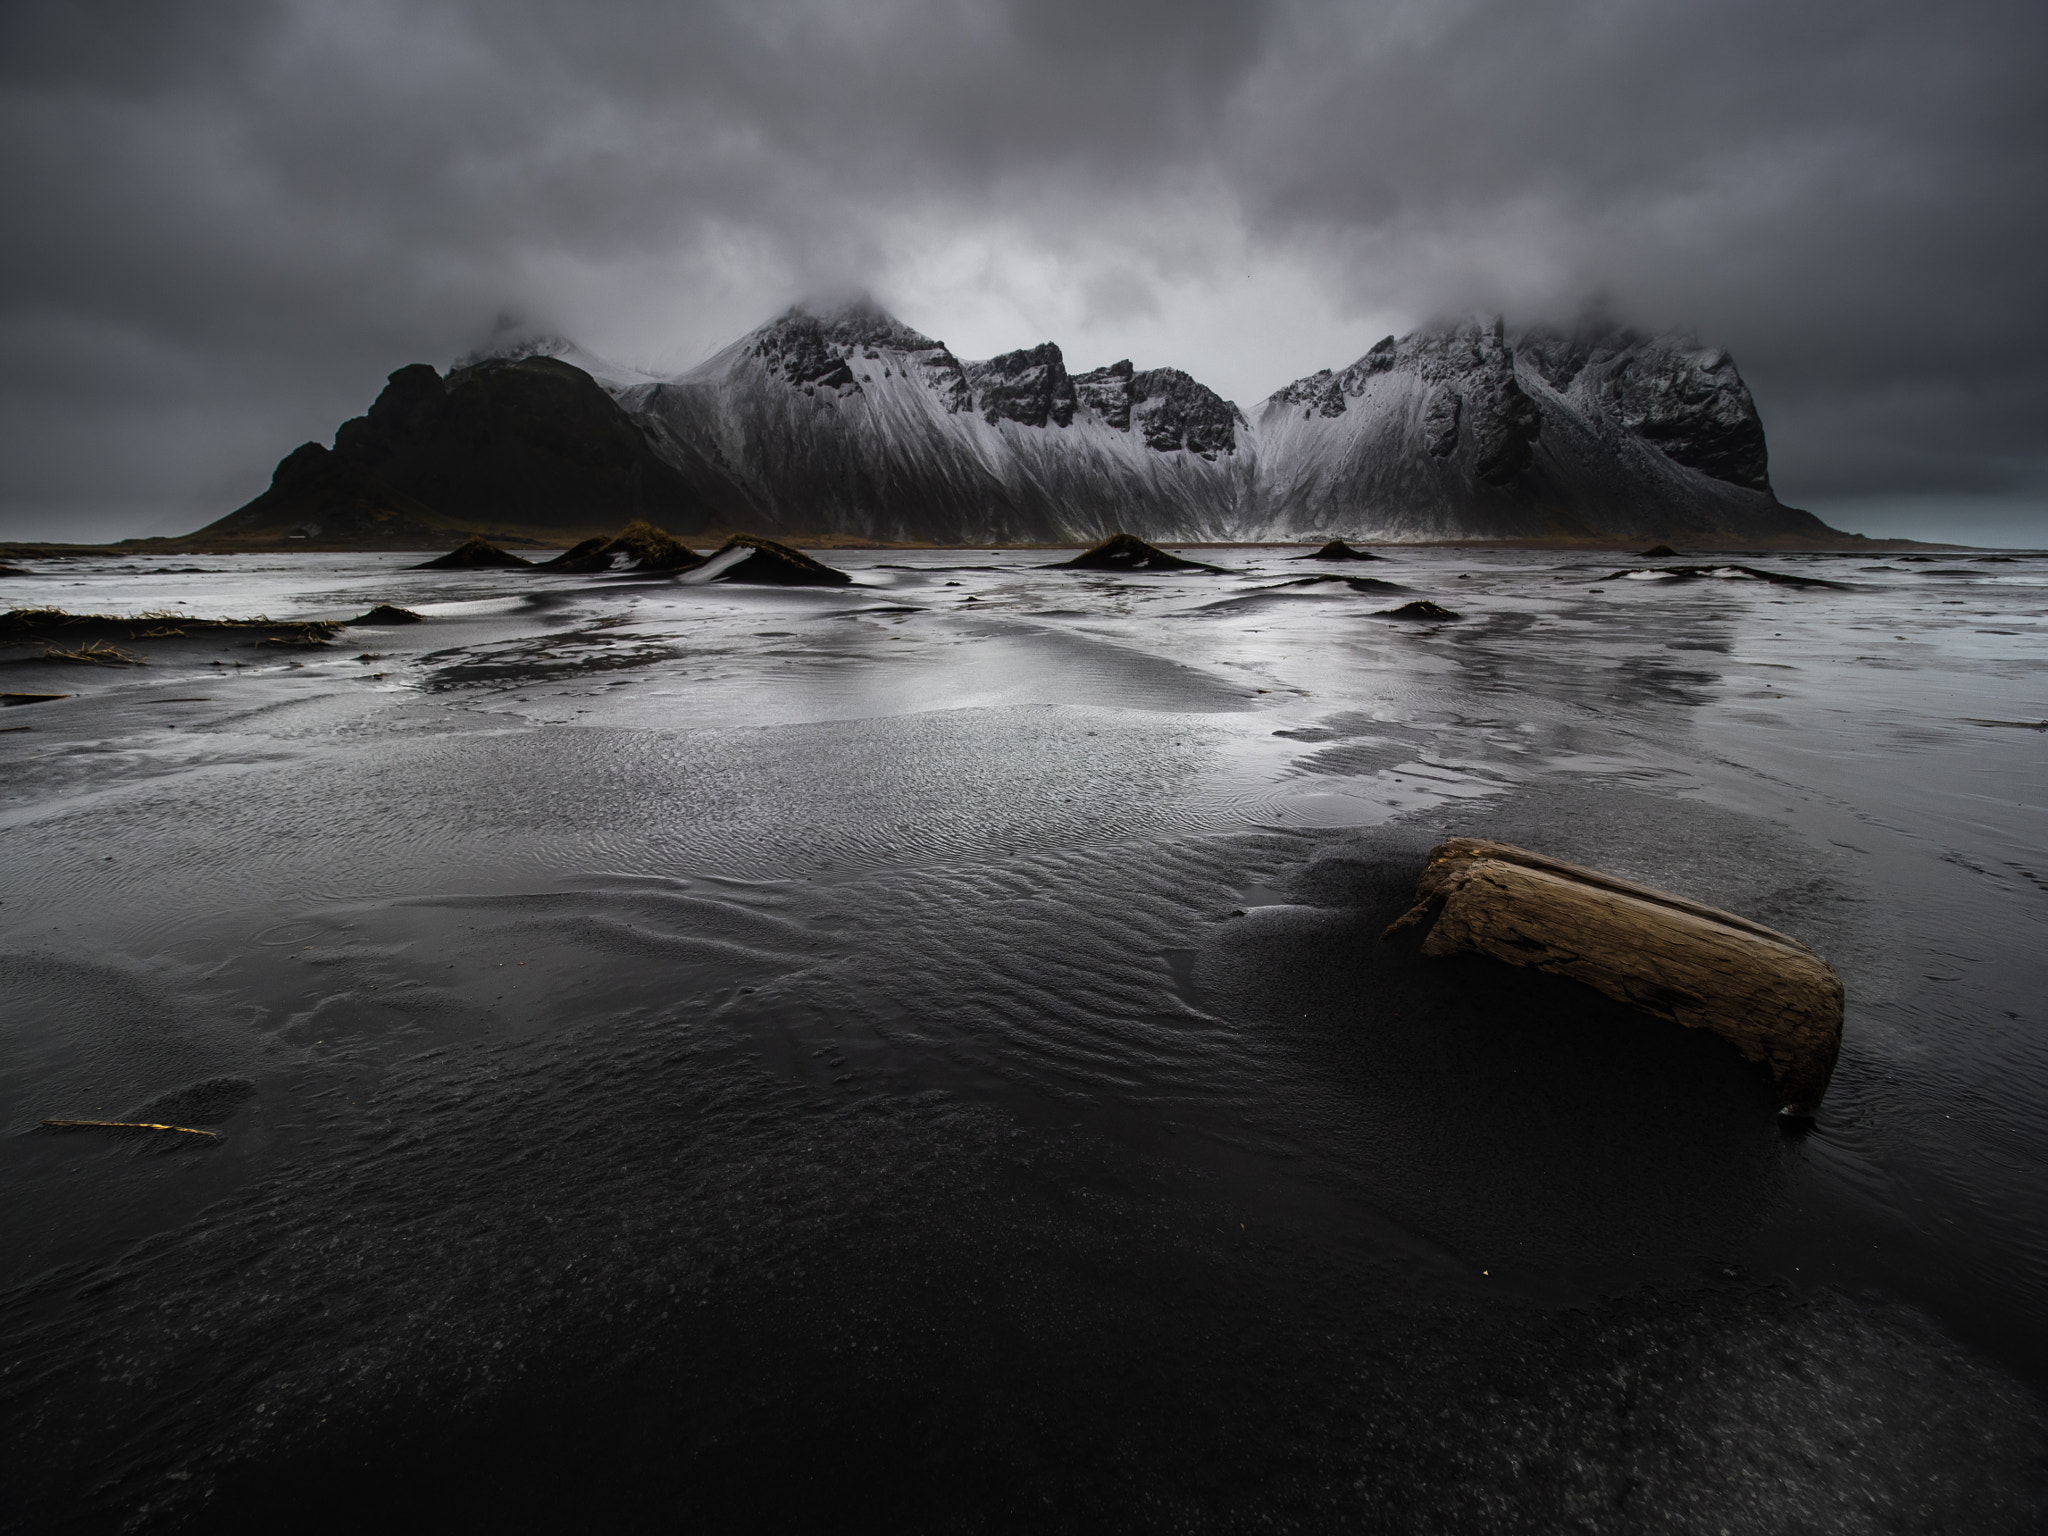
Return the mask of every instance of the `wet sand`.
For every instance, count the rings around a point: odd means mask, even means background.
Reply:
[[[1296,550],[1218,557],[1237,574],[1094,575],[1021,552],[831,552],[853,588],[749,590],[648,579],[403,570],[412,556],[217,557],[48,563],[6,593],[17,606],[341,619],[388,600],[427,618],[299,653],[164,641],[135,669],[8,660],[6,691],[74,694],[0,715],[6,848],[0,895],[0,1282],[7,1529],[216,1529],[419,1519],[605,1527],[1855,1531],[2036,1529],[2048,1443],[2048,1072],[2043,781],[2048,560],[1746,558],[1847,589],[1608,577],[1617,561],[1560,552],[1397,551],[1369,571],[1404,591],[1297,585]],[[1499,837],[1684,893],[1789,931],[1832,960],[1849,990],[1843,1062],[1811,1133],[1782,1132],[1768,1078],[1716,1038],[1644,1021],[1569,983],[1378,943],[1432,842],[1449,833]],[[207,1116],[220,1141],[40,1132],[45,1117],[128,1119],[148,1107]],[[1378,615],[1412,596],[1464,616],[1420,625]]]

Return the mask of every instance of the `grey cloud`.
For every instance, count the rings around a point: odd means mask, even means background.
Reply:
[[[1116,267],[1097,273],[1082,284],[1083,315],[1158,318],[1161,313],[1154,291],[1141,275],[1127,267]]]
[[[1988,491],[2048,497],[2048,327],[2034,298],[2048,175],[2048,20],[2036,5],[1540,0],[1362,5],[1221,0],[785,0],[724,4],[246,0],[145,4],[17,2],[0,13],[0,153],[14,233],[0,248],[0,529],[50,538],[180,530],[257,489],[277,456],[360,408],[392,366],[461,354],[507,309],[542,325],[592,326],[651,356],[728,340],[807,287],[870,281],[924,325],[909,278],[956,247],[1067,274],[1073,290],[1019,346],[1053,335],[1078,356],[1110,355],[1117,321],[1165,316],[1180,365],[1249,401],[1292,376],[1351,360],[1347,324],[1502,306],[1516,319],[1569,318],[1595,299],[1642,325],[1690,324],[1735,352],[1763,405],[1787,499]],[[1244,286],[1288,284],[1278,301],[1329,320],[1330,349],[1236,378],[1216,319]]]

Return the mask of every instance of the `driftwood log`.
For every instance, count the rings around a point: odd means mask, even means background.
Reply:
[[[1785,1115],[1810,1116],[1825,1093],[1838,1055],[1843,1019],[1843,984],[1829,965],[1799,941],[1734,914],[1513,846],[1481,839],[1458,838],[1435,847],[1417,887],[1415,905],[1386,929],[1383,939],[1435,918],[1421,948],[1430,957],[1469,951],[1573,978],[1647,1013],[1726,1037],[1749,1059],[1768,1065],[1783,1096]]]

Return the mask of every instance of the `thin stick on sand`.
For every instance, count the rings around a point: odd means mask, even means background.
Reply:
[[[83,1128],[106,1129],[129,1129],[182,1134],[216,1140],[221,1139],[219,1133],[208,1130],[153,1123],[129,1122],[114,1122],[95,1120],[47,1119],[41,1122],[44,1127],[62,1129]]]

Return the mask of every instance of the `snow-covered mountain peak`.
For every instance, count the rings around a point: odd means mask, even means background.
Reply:
[[[553,358],[570,364],[591,375],[598,383],[614,393],[638,385],[656,382],[659,376],[605,358],[558,334],[540,334],[496,341],[456,360],[450,367],[451,373],[494,361],[512,362],[535,357]]]
[[[762,333],[783,330],[814,331],[822,340],[834,346],[913,351],[928,350],[941,344],[903,324],[862,290],[851,293],[807,299],[796,304],[761,329]]]
[[[713,358],[700,373],[717,374],[753,364],[788,387],[814,398],[821,390],[856,394],[876,377],[916,376],[952,412],[967,410],[971,399],[959,362],[944,345],[906,326],[863,294],[824,304],[813,301],[797,304]]]

